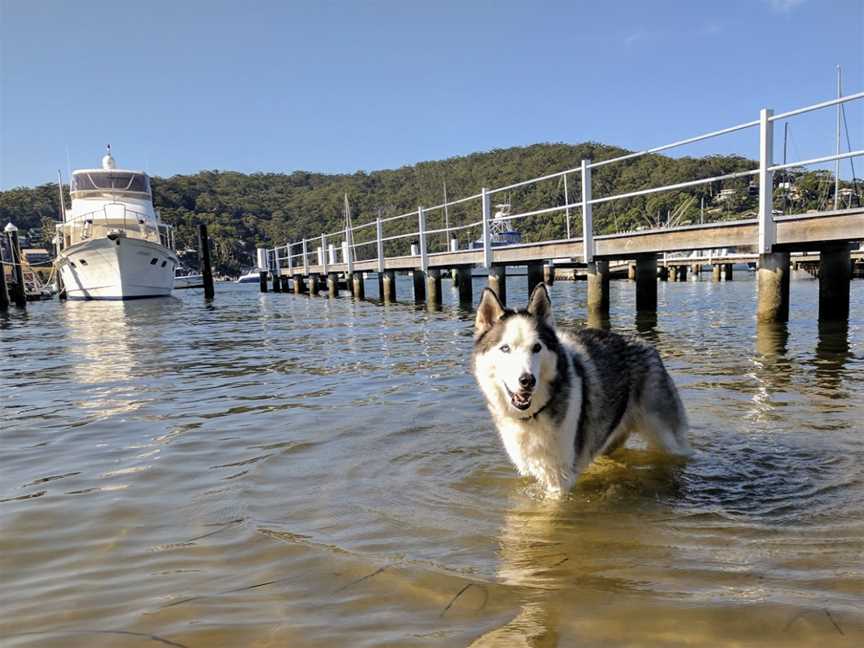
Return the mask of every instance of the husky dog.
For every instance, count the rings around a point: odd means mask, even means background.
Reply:
[[[560,497],[572,488],[579,474],[600,454],[612,452],[624,443],[632,431],[640,432],[650,446],[680,455],[689,455],[686,414],[675,386],[655,349],[642,341],[602,330],[584,329],[572,335],[556,331],[546,286],[541,283],[533,290],[526,310],[505,309],[493,291],[485,288],[476,314],[473,371],[508,455],[521,475],[534,477],[552,497]]]

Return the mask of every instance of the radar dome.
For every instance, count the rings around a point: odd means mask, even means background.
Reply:
[[[107,153],[102,159],[102,168],[106,170],[110,170],[114,169],[116,165],[114,159],[111,154],[111,148],[109,144],[107,147]]]

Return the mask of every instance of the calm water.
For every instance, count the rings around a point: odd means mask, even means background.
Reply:
[[[792,320],[787,328],[756,330],[753,279],[738,272],[733,283],[661,284],[657,325],[633,318],[633,283],[612,282],[613,329],[644,334],[658,346],[682,392],[693,426],[694,459],[681,467],[634,447],[596,464],[564,503],[547,503],[509,467],[468,369],[473,315],[446,304],[443,310],[257,292],[256,286],[217,285],[216,303],[206,306],[200,291],[181,291],[177,298],[123,303],[42,303],[0,317],[0,644],[6,646],[529,646],[653,645],[861,646],[864,634],[864,281],[853,282],[849,329],[818,330],[815,314],[818,283],[803,278],[792,283]],[[557,283],[552,294],[560,324],[582,326],[586,284]],[[525,277],[513,277],[509,287],[511,302],[525,300]],[[410,298],[409,284],[399,283],[399,297]]]

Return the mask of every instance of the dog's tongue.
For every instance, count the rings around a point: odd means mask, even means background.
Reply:
[[[521,409],[526,408],[530,403],[531,398],[531,394],[512,393],[512,401],[515,406]]]

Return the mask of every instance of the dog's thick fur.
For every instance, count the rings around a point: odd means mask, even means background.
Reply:
[[[597,455],[614,451],[626,441],[631,432],[640,432],[650,446],[680,455],[689,454],[686,414],[675,386],[655,349],[643,341],[606,331],[585,328],[572,335],[556,331],[547,288],[542,282],[533,290],[527,309],[516,311],[504,308],[493,291],[485,289],[476,313],[473,370],[508,455],[521,475],[534,477],[551,496],[560,497],[572,488],[577,478]]]

